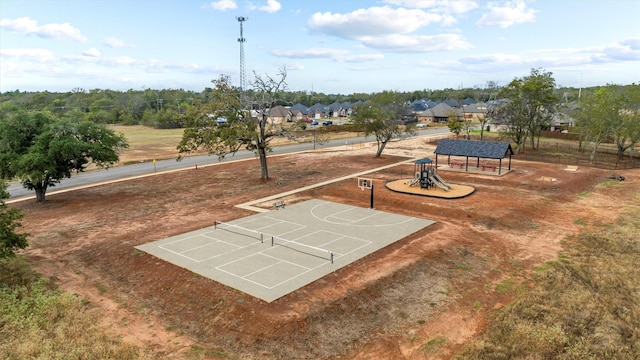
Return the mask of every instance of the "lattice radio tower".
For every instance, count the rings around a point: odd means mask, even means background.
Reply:
[[[248,17],[240,16],[236,18],[240,25],[240,36],[238,39],[240,46],[240,88],[242,93],[244,94],[246,89],[245,67],[244,44],[246,40],[243,35],[243,22],[247,21]]]

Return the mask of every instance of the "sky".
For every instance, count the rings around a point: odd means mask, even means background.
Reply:
[[[80,89],[142,90],[147,89],[180,89],[201,91],[222,75],[228,75],[235,86],[240,86],[240,23],[243,29],[246,83],[249,88],[255,75],[276,77],[283,68],[286,72],[287,90],[341,94],[470,88],[485,88],[490,81],[502,87],[514,79],[529,75],[533,67],[552,72],[556,85],[576,88],[610,84],[640,83],[640,0],[490,0],[227,0],[205,1],[183,0],[1,0],[0,5],[0,91],[41,91],[64,92]]]

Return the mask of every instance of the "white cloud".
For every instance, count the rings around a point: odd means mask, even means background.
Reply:
[[[489,2],[487,5],[489,12],[485,13],[482,17],[476,24],[479,26],[498,26],[501,28],[506,28],[518,24],[532,22],[535,20],[535,15],[537,11],[532,9],[528,8],[524,0],[512,0],[500,5],[495,2]]]
[[[257,8],[258,10],[270,13],[274,13],[280,10],[282,6],[281,5],[277,0],[267,0],[267,4],[259,7]]]
[[[68,39],[81,42],[89,41],[85,36],[81,34],[80,30],[67,23],[53,23],[42,25],[38,25],[37,21],[29,18],[30,17],[20,17],[22,18],[10,19],[4,19],[0,20],[0,28],[2,28],[22,34],[29,35],[33,35],[44,38],[48,38],[58,40]]]
[[[441,51],[449,51],[467,49],[475,47],[457,34],[423,35],[412,35],[394,34],[394,35],[371,37],[361,37],[360,41],[368,47],[381,50],[398,52],[403,53],[417,53]]]
[[[211,2],[209,6],[213,9],[223,11],[236,9],[237,5],[235,0],[218,0],[220,1],[215,1]]]
[[[15,58],[32,61],[44,63],[51,62],[55,60],[55,56],[50,50],[46,49],[35,49],[23,48],[21,49],[0,49],[0,56],[10,58]]]
[[[295,61],[297,62],[290,62],[286,64],[286,68],[288,71],[291,70],[296,70],[298,71],[305,70],[305,69],[304,65],[299,62]]]
[[[327,58],[331,59],[349,54],[348,50],[333,49],[325,48],[308,48],[310,49],[298,50],[274,50],[270,52],[276,56],[290,58],[316,58],[314,59],[323,58]]]
[[[488,72],[503,73],[508,69],[544,68],[551,71],[574,71],[588,69],[595,71],[605,70],[613,65],[620,66],[624,64],[633,64],[640,61],[640,39],[633,38],[601,47],[543,49],[532,50],[520,53],[498,53],[464,57],[459,59],[453,66],[448,63],[447,67],[452,68],[457,67],[460,72],[475,72],[479,71]]]
[[[472,10],[478,7],[477,2],[470,0],[384,0],[385,3],[412,8],[427,9],[431,9],[434,11],[446,13],[452,13],[461,14]]]
[[[600,57],[613,61],[636,61],[640,60],[640,38],[631,38],[633,39],[628,39],[621,42],[610,45],[602,49]]]
[[[84,55],[82,56],[92,57],[96,57],[96,58],[101,56],[101,54],[99,50],[95,48],[91,48],[81,53]]]
[[[327,12],[323,13],[316,13],[312,15],[308,22],[310,29],[317,32],[342,38],[353,39],[357,39],[362,36],[376,36],[401,33],[410,33],[430,24],[435,23],[443,23],[448,24],[452,22],[452,17],[438,14],[430,13],[417,9],[403,9],[405,8],[394,9],[388,6],[382,7],[374,7],[366,9],[359,9],[347,14],[340,14]]]
[[[297,50],[274,50],[270,53],[275,56],[294,59],[330,59],[334,61],[354,63],[367,62],[381,59],[385,57],[380,54],[370,54],[354,55],[348,50],[324,48],[309,48],[311,49]]]
[[[104,39],[103,43],[107,46],[112,48],[116,48],[135,47],[132,45],[128,44],[124,41],[120,39],[113,37],[108,37]]]
[[[361,55],[349,55],[342,58],[342,61],[349,63],[358,63],[371,62],[376,60],[380,60],[384,58],[384,55],[380,54],[365,54]]]

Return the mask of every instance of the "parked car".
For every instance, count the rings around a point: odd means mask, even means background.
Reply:
[[[324,126],[328,126],[333,124],[333,121],[329,120],[325,120],[323,123]]]
[[[318,122],[314,120],[314,121],[311,122],[311,125],[316,126],[314,125],[318,125]]]

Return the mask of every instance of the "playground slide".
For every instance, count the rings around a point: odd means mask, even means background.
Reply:
[[[431,175],[429,179],[438,187],[446,191],[450,190],[449,189],[449,187],[443,184],[432,176]]]
[[[448,188],[452,188],[453,186],[442,179],[438,174],[434,174],[433,177],[444,185],[448,187]]]
[[[406,183],[406,185],[411,186],[415,186],[413,185],[417,184],[420,180],[419,176],[418,178],[414,178],[414,179]]]

